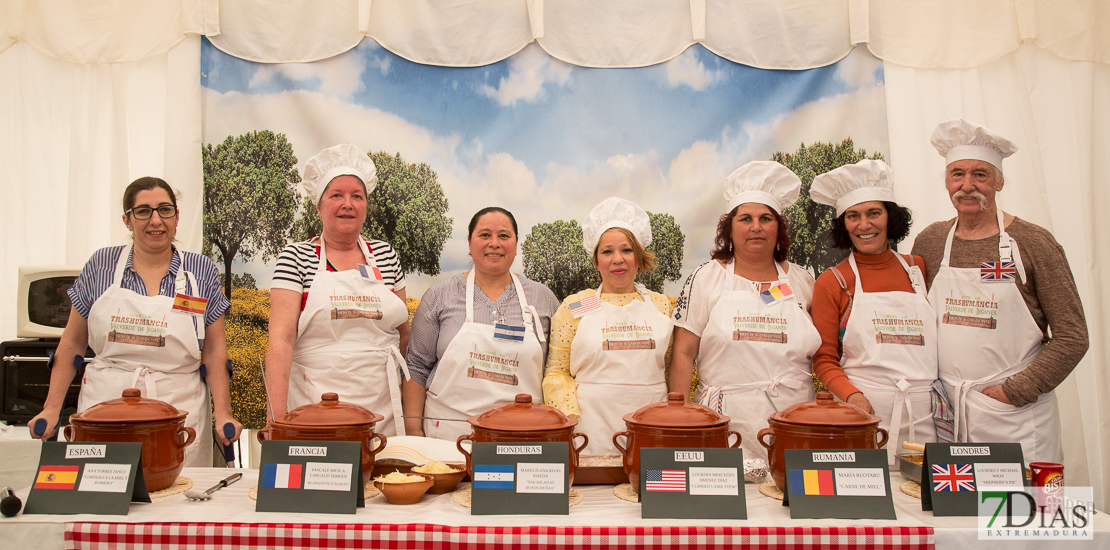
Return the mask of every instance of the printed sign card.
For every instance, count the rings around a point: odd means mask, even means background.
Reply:
[[[792,519],[807,518],[863,519],[897,519],[893,505],[886,449],[812,450],[787,449],[785,453],[786,473],[786,487],[784,491],[784,505],[789,505]]]
[[[150,502],[141,467],[141,443],[77,443],[43,442],[37,472],[24,510],[25,514],[88,514],[127,515],[130,502]]]
[[[268,441],[263,441],[256,506],[257,512],[297,512],[354,514],[357,507],[363,506],[364,496],[361,466],[361,443],[348,441]]]
[[[569,448],[566,442],[491,443],[487,442],[475,442],[472,451],[472,462],[474,470],[472,484],[471,515],[520,514],[569,515]]]
[[[978,512],[978,491],[1023,491],[1025,484],[1023,455],[1020,443],[926,443],[922,472],[922,511],[932,510],[935,516],[976,516]]]
[[[639,493],[643,518],[734,519],[747,519],[746,502],[743,473],[743,449],[642,448],[640,452]]]

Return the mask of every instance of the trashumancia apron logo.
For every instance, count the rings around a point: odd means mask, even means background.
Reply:
[[[517,373],[519,366],[518,354],[509,359],[507,355],[495,352],[480,352],[476,345],[469,354],[469,366],[467,372],[467,377],[515,386],[519,384]]]
[[[343,294],[337,294],[333,293],[328,296],[331,307],[331,319],[336,320],[363,318],[378,320],[383,318],[381,298],[377,296],[357,293]]]
[[[993,294],[988,298],[977,296],[962,296],[958,298],[951,296],[944,299],[944,312],[941,323],[978,328],[991,329],[997,328],[998,303]]]
[[[601,328],[602,346],[602,351],[644,350],[649,349],[655,349],[656,345],[653,328],[647,320],[640,321],[607,323]]]
[[[163,315],[162,319],[156,319],[152,316],[138,313],[123,314],[118,309],[116,314],[110,317],[110,331],[108,335],[109,342],[156,347],[165,347],[165,335],[168,325]]]
[[[736,316],[733,317],[733,341],[752,341],[785,344],[788,340],[787,334],[788,322],[786,318],[768,314],[756,313],[743,314],[738,310]]]
[[[891,344],[925,346],[924,323],[921,319],[897,314],[882,314],[874,312],[871,320],[876,334],[876,343],[883,344]]]

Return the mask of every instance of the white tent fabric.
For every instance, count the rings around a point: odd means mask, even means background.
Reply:
[[[503,60],[534,40],[553,57],[585,67],[635,67],[667,61],[697,42],[728,60],[763,68],[804,69],[836,62],[861,43],[885,61],[890,160],[898,176],[898,200],[914,209],[918,227],[953,215],[939,183],[944,164],[927,143],[935,122],[962,115],[985,124],[1015,140],[1023,150],[1007,161],[1007,186],[1001,199],[1004,209],[1051,229],[1067,252],[1084,301],[1092,345],[1083,363],[1061,388],[1069,485],[1093,484],[1098,508],[1105,509],[1110,488],[1110,439],[1102,427],[1110,423],[1110,383],[1103,368],[1110,304],[1105,296],[1110,240],[1105,213],[1110,193],[1097,179],[1110,168],[1110,0],[776,0],[280,0],[187,0],[152,2],[145,0],[0,0],[0,179],[2,228],[0,284],[4,303],[15,304],[15,266],[34,264],[82,264],[97,247],[126,242],[117,202],[126,183],[144,174],[164,177],[181,192],[182,219],[178,235],[184,249],[199,250],[201,241],[201,147],[200,34],[226,53],[260,62],[301,62],[330,58],[371,37],[396,54],[416,62],[449,66],[477,66]],[[0,338],[14,337],[14,306],[0,309]]]
[[[1090,348],[1081,364],[1057,390],[1064,434],[1067,484],[1095,486],[1096,502],[1105,503],[1110,472],[1110,439],[1104,427],[1110,417],[1109,382],[1105,364],[1106,313],[1110,308],[1105,293],[1108,283],[1106,258],[1110,257],[1110,224],[1106,212],[1110,196],[1101,176],[1110,170],[1110,65],[1067,61],[1028,44],[1002,59],[972,70],[917,70],[884,63],[891,164],[895,168],[897,201],[913,208],[916,224],[912,238],[930,222],[955,217],[943,185],[944,160],[929,144],[929,136],[938,121],[962,117],[985,124],[1018,144],[1019,152],[1005,160],[1006,185],[998,199],[1003,210],[1049,229],[1064,247],[1084,304],[1090,336]]]
[[[355,47],[364,36],[372,37],[388,49],[414,62],[451,66],[477,66],[502,60],[535,39],[550,55],[573,64],[595,67],[626,67],[650,65],[672,59],[696,41],[726,59],[761,68],[804,69],[828,64],[845,57],[852,44],[865,43],[877,57],[910,68],[969,68],[988,63],[1014,51],[1026,40],[1065,59],[1110,63],[1110,2],[1103,0],[941,0],[918,2],[907,0],[454,0],[279,0],[185,0],[158,2],[143,0],[0,0],[0,52],[21,40],[50,57],[72,63],[121,63],[165,54],[189,33],[207,35],[218,48],[234,56],[261,62],[307,62],[326,58]]]

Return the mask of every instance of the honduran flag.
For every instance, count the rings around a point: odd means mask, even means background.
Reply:
[[[303,465],[299,464],[263,464],[261,486],[268,488],[284,488],[297,489],[301,488],[301,481]]]
[[[833,480],[832,470],[789,470],[789,486],[790,494],[795,495],[835,495]]]
[[[514,465],[488,465],[476,464],[474,466],[473,489],[514,489]]]
[[[508,325],[496,322],[494,336],[497,339],[506,340],[516,342],[524,342],[525,327]]]

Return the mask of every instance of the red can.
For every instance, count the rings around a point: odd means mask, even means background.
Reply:
[[[1032,486],[1039,507],[1044,507],[1047,513],[1051,513],[1056,508],[1063,505],[1064,480],[1062,464],[1049,462],[1034,462],[1029,464],[1032,474]]]

